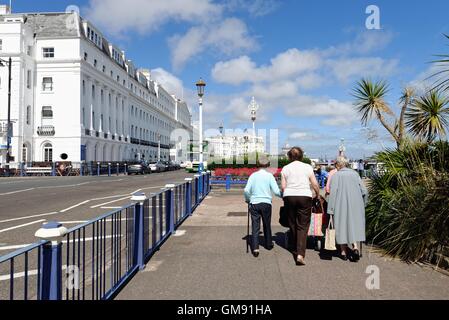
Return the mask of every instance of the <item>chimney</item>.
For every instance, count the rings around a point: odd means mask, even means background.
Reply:
[[[9,5],[0,5],[0,15],[7,15],[11,14],[11,10]]]

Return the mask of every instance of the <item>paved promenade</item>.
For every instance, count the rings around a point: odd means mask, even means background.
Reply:
[[[176,236],[170,238],[152,258],[143,272],[139,272],[115,299],[165,299],[188,300],[202,299],[251,300],[291,299],[295,300],[320,299],[449,299],[449,277],[426,267],[410,265],[384,257],[364,248],[364,256],[359,263],[345,262],[334,256],[331,260],[323,260],[315,250],[308,250],[306,258],[307,266],[299,267],[294,264],[293,256],[283,247],[285,230],[278,223],[280,200],[275,201],[273,209],[273,232],[276,242],[275,248],[269,252],[261,247],[261,254],[257,259],[246,253],[246,241],[247,207],[243,200],[241,193],[232,192],[227,194],[219,191],[213,191],[193,215],[179,229]],[[380,290],[368,290],[365,285],[367,277],[366,270],[369,265],[376,265],[380,271]]]

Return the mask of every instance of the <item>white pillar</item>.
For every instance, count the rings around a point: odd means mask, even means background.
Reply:
[[[203,100],[200,96],[199,101],[199,161],[201,165],[203,162],[203,135],[202,112]]]

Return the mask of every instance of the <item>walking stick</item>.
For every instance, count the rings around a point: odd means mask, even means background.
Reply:
[[[250,220],[250,206],[252,205],[248,204],[247,227],[247,232],[246,245],[247,253],[249,253],[249,242],[250,236],[249,232],[250,232],[249,228]]]

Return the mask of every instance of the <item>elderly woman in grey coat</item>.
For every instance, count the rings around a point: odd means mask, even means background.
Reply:
[[[367,190],[357,172],[351,169],[347,168],[348,162],[346,158],[338,157],[336,165],[338,172],[332,177],[330,188],[330,195],[328,207],[328,213],[334,216],[334,220],[336,233],[336,241],[340,246],[342,259],[347,260],[349,256],[352,260],[357,262],[360,258],[360,254],[357,246],[357,242],[365,242],[365,207],[367,202],[368,194]],[[348,245],[352,245],[352,250],[349,250]]]

